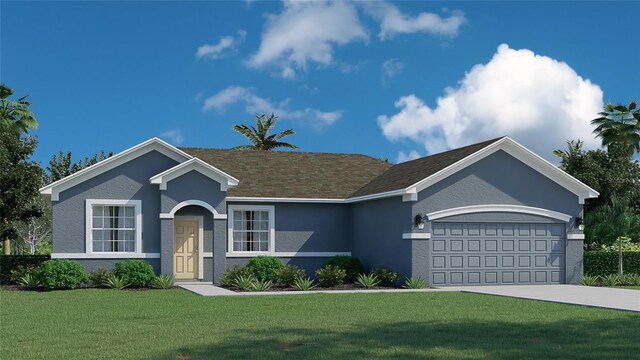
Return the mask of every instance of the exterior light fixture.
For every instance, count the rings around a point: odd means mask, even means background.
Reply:
[[[583,218],[581,217],[576,217],[575,221],[575,225],[577,226],[580,231],[584,231],[584,225]]]
[[[421,214],[417,214],[414,219],[414,223],[416,227],[417,226],[419,230],[423,230],[425,225],[425,219]]]

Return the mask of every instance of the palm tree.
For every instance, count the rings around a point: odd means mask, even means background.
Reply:
[[[559,149],[553,151],[553,154],[561,159],[561,167],[566,164],[572,162],[570,161],[580,156],[582,152],[583,141],[579,140],[572,140],[567,142],[567,150],[563,150]],[[565,170],[567,169],[562,169]]]
[[[30,129],[34,129],[38,127],[38,123],[33,113],[29,109],[31,103],[27,101],[27,96],[22,97],[17,100],[12,100],[8,98],[15,93],[13,90],[3,84],[0,84],[0,99],[1,103],[0,110],[0,120],[8,124],[10,129],[19,134],[27,132]]]
[[[277,117],[272,113],[269,117],[265,114],[260,115],[256,114],[256,127],[243,125],[234,125],[232,129],[243,135],[253,143],[253,145],[242,145],[234,147],[233,149],[246,150],[258,150],[271,151],[278,148],[286,148],[297,149],[298,147],[289,143],[278,141],[287,136],[296,134],[291,128],[278,134],[270,134],[277,121]]]
[[[599,113],[600,117],[592,120],[591,124],[597,126],[593,132],[602,139],[602,145],[609,147],[615,144],[619,144],[626,152],[629,158],[633,157],[634,152],[640,152],[640,109],[637,109],[637,101],[633,100],[627,107],[621,104],[615,105],[611,103],[607,103],[604,108],[604,111]]]

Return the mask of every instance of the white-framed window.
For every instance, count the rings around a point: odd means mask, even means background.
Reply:
[[[87,253],[141,253],[142,223],[141,200],[88,199],[86,202],[86,242]]]
[[[253,205],[229,205],[228,210],[228,252],[233,253],[254,253],[258,254],[275,252],[275,210],[274,206]]]

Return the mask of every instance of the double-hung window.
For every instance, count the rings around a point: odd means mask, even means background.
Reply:
[[[129,253],[141,252],[141,202],[138,200],[87,200],[87,245],[91,252],[96,253],[120,253],[124,252]]]
[[[274,238],[275,234],[274,225],[274,206],[250,206],[230,205],[229,208],[230,219],[228,219],[230,226],[230,242],[229,247],[231,252],[274,252]]]

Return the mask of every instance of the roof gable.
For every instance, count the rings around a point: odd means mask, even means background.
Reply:
[[[238,185],[239,180],[228,174],[197,158],[193,158],[150,178],[150,183],[159,185],[160,190],[166,190],[168,182],[192,171],[196,171],[209,178],[221,184],[221,191],[227,191],[228,187]]]

